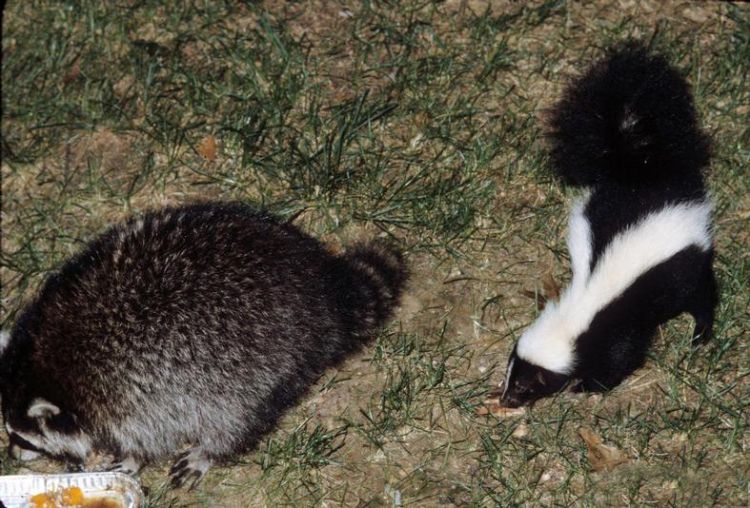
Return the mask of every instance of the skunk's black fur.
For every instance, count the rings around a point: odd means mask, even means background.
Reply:
[[[571,258],[589,268],[587,286],[605,252],[624,252],[613,240],[640,235],[648,240],[633,244],[643,250],[626,251],[611,276],[607,275],[614,265],[597,274],[608,284],[630,270],[636,277],[618,294],[596,306],[586,307],[592,298],[578,300],[572,289],[564,306],[549,308],[559,323],[587,323],[587,328],[568,335],[561,331],[576,327],[545,325],[531,331],[544,316],[520,338],[509,359],[503,402],[514,407],[557,392],[572,381],[578,380],[577,388],[589,391],[610,390],[643,364],[657,326],[686,311],[695,317],[695,344],[710,339],[718,295],[712,268],[713,251],[710,220],[698,210],[710,210],[702,175],[710,159],[710,142],[698,125],[688,83],[662,56],[653,55],[639,43],[630,42],[615,49],[571,84],[550,116],[551,161],[556,174],[567,184],[591,190],[583,208],[575,212],[585,223],[590,235],[569,239],[569,244],[586,245],[586,249],[571,249]],[[645,233],[649,224],[657,224],[658,216],[677,216],[690,208],[689,221],[663,235]],[[640,272],[638,261],[650,259],[649,255],[667,251],[672,239],[683,249]],[[576,320],[576,315],[587,316],[585,307],[594,313],[592,321]],[[700,241],[693,244],[696,230]]]
[[[689,85],[662,56],[651,55],[642,45],[631,42],[615,50],[572,84],[554,111],[550,123],[551,131],[553,167],[566,184],[576,186],[592,186],[605,181],[657,185],[662,181],[676,177],[694,179],[708,163],[710,155],[708,138],[698,127]]]
[[[650,54],[644,46],[632,41],[609,52],[608,56],[571,84],[552,114],[550,138],[552,142],[552,167],[566,185],[591,187],[594,191],[584,211],[594,233],[592,267],[614,236],[647,214],[663,208],[666,204],[704,199],[706,195],[703,173],[710,160],[710,140],[699,128],[689,85],[663,56]]]

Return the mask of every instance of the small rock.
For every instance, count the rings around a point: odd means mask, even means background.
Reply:
[[[523,423],[521,423],[515,428],[511,436],[517,439],[523,439],[527,437],[529,433],[529,429],[527,424]]]

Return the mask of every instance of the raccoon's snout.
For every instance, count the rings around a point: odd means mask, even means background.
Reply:
[[[42,454],[36,451],[20,447],[20,446],[15,444],[11,444],[8,450],[10,455],[14,460],[23,461],[29,461],[34,460],[41,457]]]
[[[15,433],[10,433],[9,438],[9,443],[8,452],[11,458],[21,461],[28,461],[37,459],[43,454],[32,444],[25,440]]]

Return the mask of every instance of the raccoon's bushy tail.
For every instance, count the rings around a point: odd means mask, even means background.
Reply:
[[[408,271],[401,253],[386,243],[374,241],[355,245],[347,250],[341,259],[346,263],[349,273],[345,290],[340,292],[340,307],[346,311],[349,331],[356,336],[366,337],[383,325],[399,302],[401,294],[408,277]]]
[[[646,48],[633,41],[611,51],[607,57],[596,64],[570,86],[552,113],[551,120],[552,161],[554,169],[566,184],[588,186],[607,181],[646,182],[699,171],[708,164],[710,152],[708,139],[698,126],[689,86],[679,73],[662,57],[649,54]]]

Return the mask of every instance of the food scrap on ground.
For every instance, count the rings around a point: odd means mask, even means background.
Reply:
[[[525,408],[513,408],[502,406],[499,401],[499,399],[489,399],[484,401],[482,406],[479,406],[476,410],[476,415],[486,415],[490,414],[496,417],[501,418],[516,416],[520,416],[525,414]]]
[[[608,471],[619,465],[624,463],[629,460],[625,453],[613,446],[604,444],[601,437],[588,428],[584,427],[579,429],[579,434],[587,446],[588,452],[588,459],[591,465],[592,471]]]

